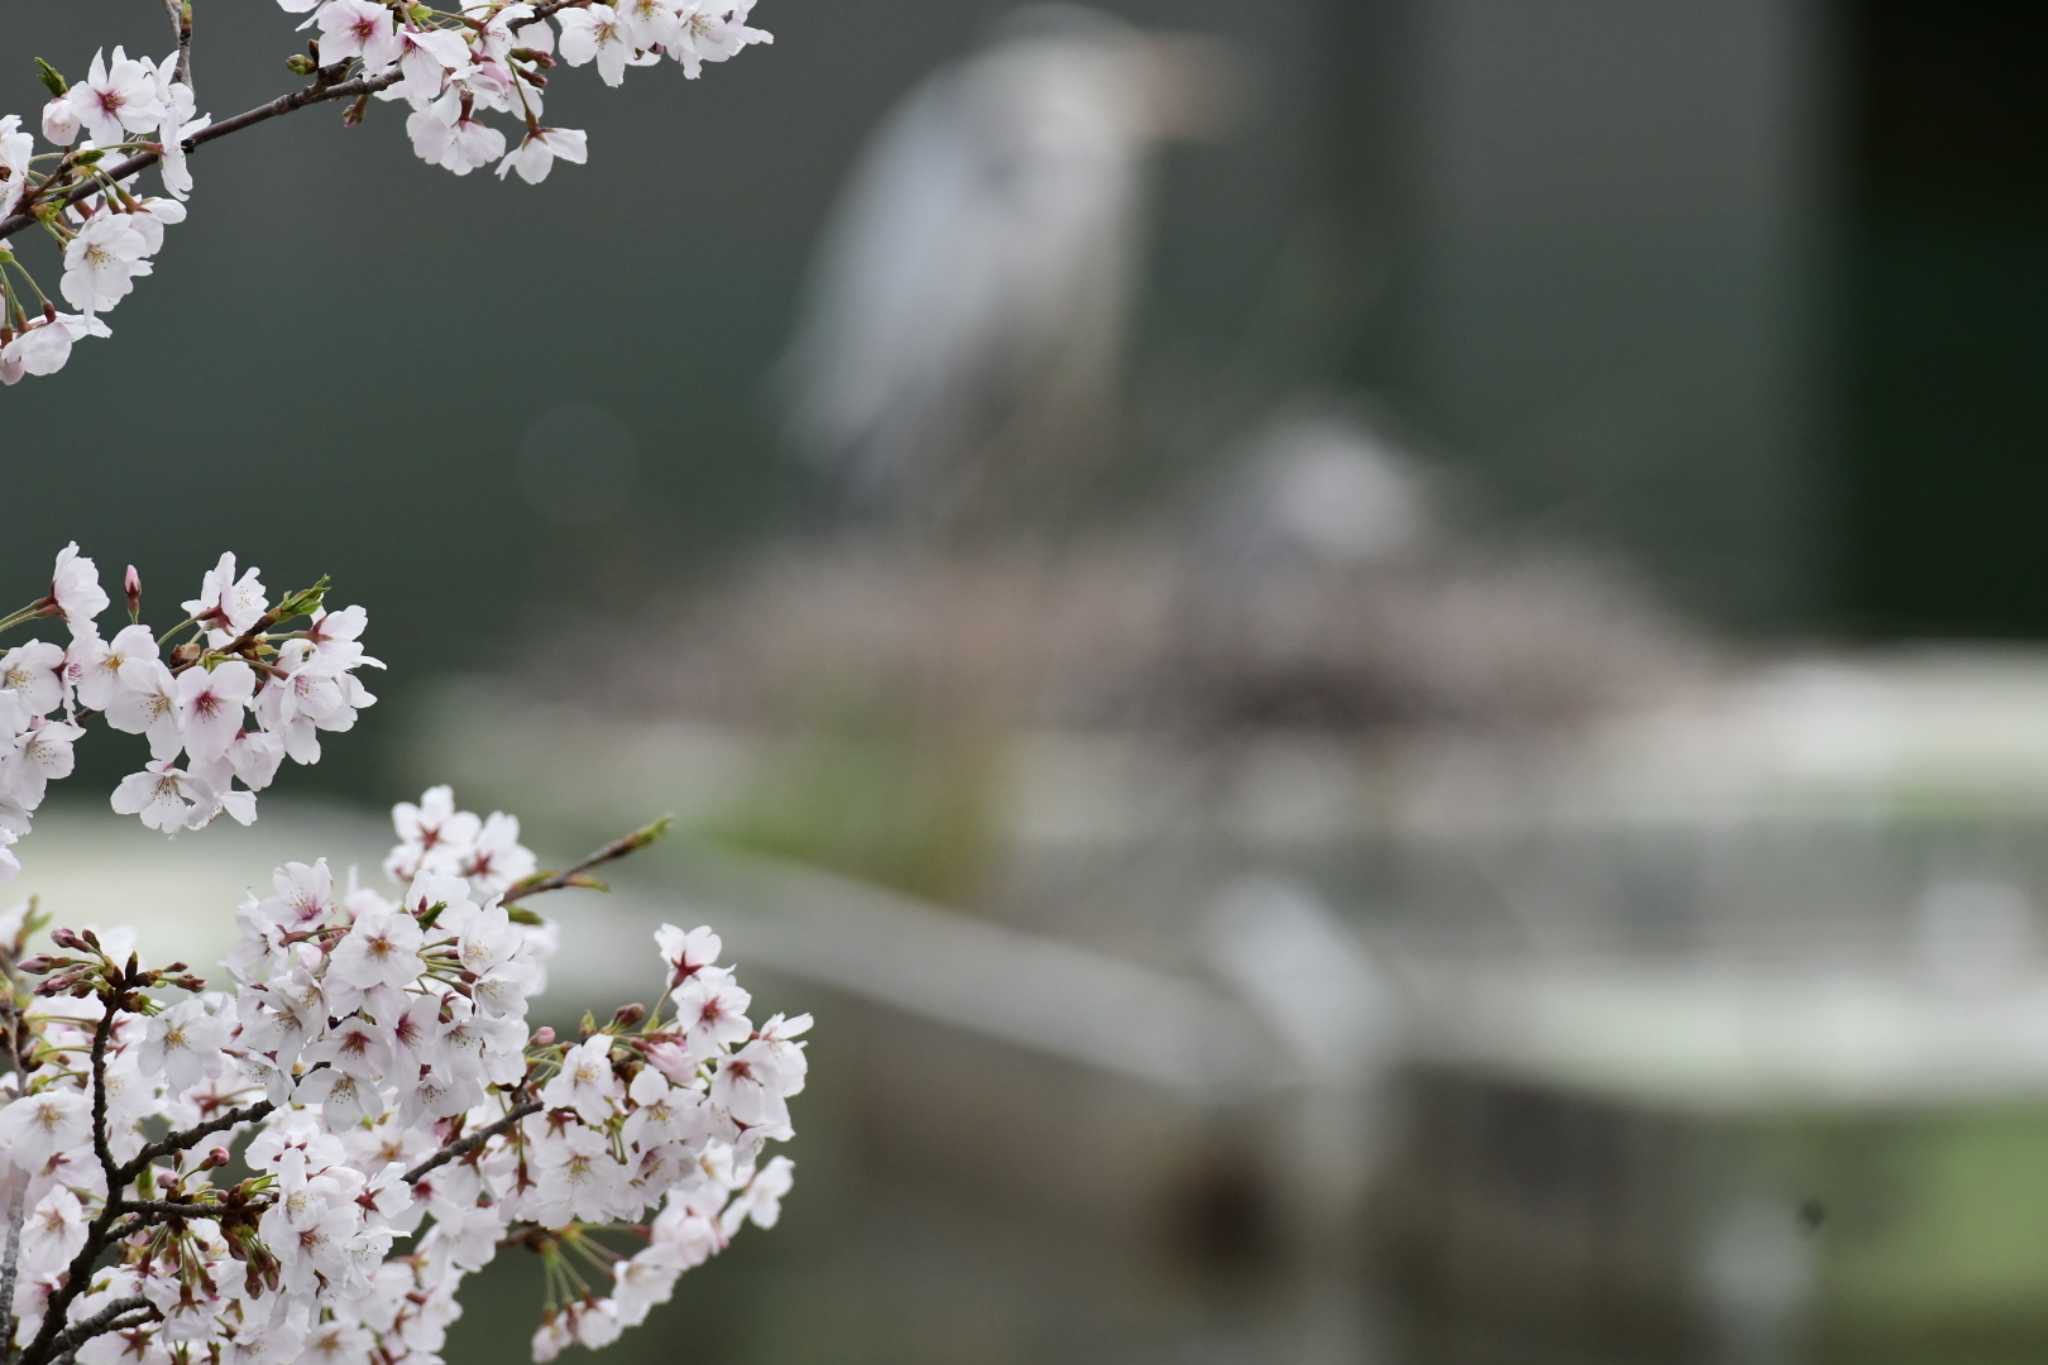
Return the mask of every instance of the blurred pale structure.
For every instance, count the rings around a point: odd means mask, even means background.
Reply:
[[[1203,130],[1215,118],[1229,73],[1218,52],[1197,39],[1148,34],[1079,6],[1041,6],[1010,14],[982,50],[929,76],[887,118],[856,165],[818,249],[806,314],[789,359],[796,437],[861,506],[944,515],[989,494],[990,460],[1048,458],[1072,440],[1098,439],[1116,401],[1131,308],[1146,246],[1150,156],[1164,141]]]

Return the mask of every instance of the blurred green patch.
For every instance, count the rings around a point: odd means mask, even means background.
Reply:
[[[841,708],[781,748],[724,808],[698,825],[696,835],[728,848],[800,862],[948,905],[968,904],[985,885],[1000,851],[997,796],[1003,742],[995,729],[947,722],[934,726],[901,709]]]

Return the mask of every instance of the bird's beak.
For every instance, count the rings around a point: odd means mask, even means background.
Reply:
[[[1251,77],[1245,65],[1217,38],[1191,33],[1159,33],[1145,36],[1142,59],[1149,98],[1151,130],[1159,140],[1192,141],[1220,141],[1243,120],[1251,97]]]

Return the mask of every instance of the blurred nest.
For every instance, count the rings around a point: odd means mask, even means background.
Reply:
[[[1209,536],[1142,531],[1052,548],[1006,543],[944,553],[857,536],[780,549],[742,565],[692,601],[665,630],[673,646],[642,655],[648,667],[621,677],[628,706],[771,730],[827,710],[908,711],[930,720],[950,715],[983,725],[1136,730],[1306,728],[1358,732],[1423,726],[1512,732],[1570,724],[1674,695],[1716,676],[1715,649],[1658,607],[1630,578],[1581,557],[1427,543],[1393,556],[1350,560],[1257,550],[1233,554]]]

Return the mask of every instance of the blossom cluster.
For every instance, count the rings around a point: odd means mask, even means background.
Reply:
[[[674,60],[688,78],[773,36],[749,23],[756,0],[543,0],[482,0],[443,10],[421,0],[277,0],[284,12],[305,15],[311,50],[287,64],[315,82],[295,95],[214,126],[212,116],[200,113],[189,76],[190,12],[181,12],[178,49],[159,61],[97,52],[85,79],[72,85],[48,63],[38,63],[51,96],[41,115],[41,132],[54,150],[39,155],[20,115],[0,115],[0,241],[37,220],[62,244],[64,270],[58,293],[76,312],[60,311],[17,257],[0,244],[0,385],[58,372],[79,339],[111,335],[103,318],[152,268],[168,225],[183,222],[193,181],[188,160],[192,147],[213,135],[323,100],[351,97],[346,120],[361,122],[372,97],[408,105],[407,132],[418,157],[461,176],[493,163],[500,179],[514,172],[530,185],[545,180],[557,160],[580,164],[588,158],[585,132],[543,121],[550,69],[594,64],[605,85],[620,86],[627,68]],[[123,182],[154,163],[167,197],[137,197]],[[490,120],[510,119],[516,142]]]
[[[572,874],[541,875],[509,817],[465,813],[442,787],[394,810],[393,894],[336,877],[324,861],[288,864],[238,909],[231,990],[210,991],[180,963],[144,969],[127,931],[54,931],[55,951],[21,960],[35,923],[16,910],[0,927],[11,982],[9,1030],[28,1047],[0,1089],[0,1192],[20,1214],[9,1343],[32,1365],[75,1351],[82,1365],[173,1359],[427,1365],[439,1360],[463,1281],[509,1247],[537,1254],[546,1290],[533,1358],[607,1345],[670,1297],[680,1275],[724,1249],[744,1225],[775,1226],[794,1166],[766,1148],[791,1136],[788,1102],[805,1084],[807,1015],[756,1023],[713,930],[663,926],[655,936],[663,995],[652,1010],[629,1004],[570,1043],[528,1019],[554,936],[520,901],[540,891],[583,884]],[[656,836],[651,826],[585,861],[623,856]],[[30,995],[16,975],[42,978]]]
[[[694,80],[706,64],[726,61],[748,46],[772,42],[772,35],[748,23],[756,0],[627,0],[618,6],[591,1],[487,5],[445,14],[421,5],[398,7],[371,0],[278,0],[285,11],[313,12],[321,61],[355,58],[368,80],[382,84],[377,97],[408,103],[407,131],[419,159],[461,176],[491,164],[501,180],[514,171],[530,185],[545,181],[556,159],[580,165],[588,159],[585,131],[546,124],[543,118],[546,72],[559,62],[575,68],[594,63],[605,85],[620,86],[626,69],[673,59]],[[511,119],[519,132],[515,145],[487,119],[492,113]],[[561,29],[558,52],[547,18]]]
[[[26,834],[51,782],[72,774],[75,746],[92,718],[146,741],[150,760],[114,789],[112,808],[167,834],[204,826],[224,812],[244,825],[256,818],[256,794],[270,785],[285,759],[309,765],[321,758],[321,734],[346,731],[375,699],[357,677],[358,669],[383,666],[359,642],[367,620],[363,608],[325,609],[325,583],[286,595],[273,607],[257,568],[241,569],[230,551],[205,573],[197,595],[182,604],[187,616],[160,636],[140,622],[141,581],[131,566],[124,579],[131,620],[108,639],[99,622],[111,605],[94,563],[73,542],[57,553],[49,593],[0,620],[0,633],[40,621],[63,622],[66,640],[29,639],[0,653],[0,879],[20,870],[12,847]],[[300,630],[276,629],[302,619]]]
[[[0,248],[0,385],[54,373],[64,367],[77,339],[111,334],[101,317],[129,295],[136,279],[150,275],[168,226],[183,222],[192,182],[184,142],[211,124],[208,116],[198,116],[192,87],[179,77],[180,58],[175,52],[160,62],[131,58],[118,46],[110,63],[103,52],[94,56],[86,79],[70,86],[51,70],[53,97],[44,108],[40,125],[59,165],[38,178],[34,140],[17,115],[0,116],[0,221],[46,189],[66,189],[52,200],[64,206],[41,219],[63,248],[59,293],[77,312],[60,312],[13,253]],[[137,197],[102,171],[108,152],[158,148],[160,178],[167,196]],[[70,197],[69,188],[91,191]]]

